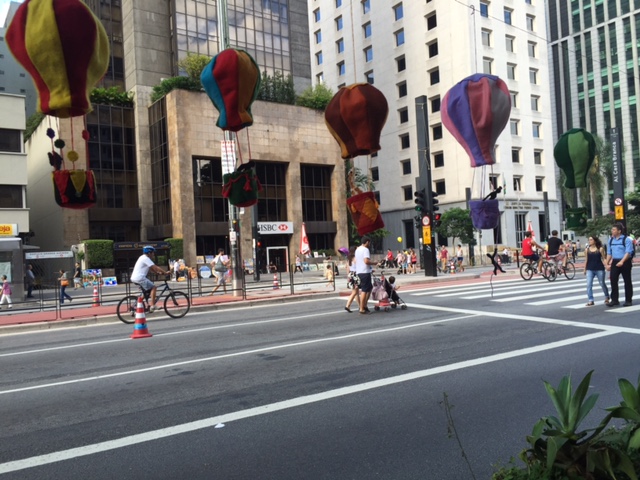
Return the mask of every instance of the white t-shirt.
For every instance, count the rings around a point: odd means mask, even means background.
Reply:
[[[365,258],[370,259],[370,252],[368,248],[362,245],[356,249],[355,254],[355,258],[356,272],[357,274],[366,273],[370,273],[372,270],[371,266],[365,263]]]
[[[148,256],[143,254],[139,258],[136,262],[131,277],[131,281],[137,283],[141,281],[146,278],[149,270],[155,263]]]

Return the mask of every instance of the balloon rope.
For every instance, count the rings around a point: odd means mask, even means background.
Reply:
[[[55,152],[53,136],[50,137],[52,152]],[[49,129],[51,129],[51,116],[47,115],[48,125]]]
[[[248,148],[249,161],[251,161],[252,157],[251,151],[250,140],[249,131],[250,130],[246,129],[247,140]]]
[[[493,271],[490,276],[490,282],[491,294],[491,298],[493,298],[493,287],[492,280],[494,276]]]
[[[242,157],[242,152],[240,144],[239,136],[236,133],[235,135],[235,139],[237,147],[239,160],[240,160],[240,164],[242,164],[244,163]]]
[[[90,169],[90,163],[89,144],[88,139],[89,141],[89,133],[88,133],[86,116],[87,115],[83,116],[83,137],[85,141],[86,163],[86,170],[89,171]]]
[[[70,117],[70,121],[71,139],[71,151],[75,151],[74,140],[74,134],[73,121],[73,117]],[[72,162],[72,169],[75,170],[75,162]]]

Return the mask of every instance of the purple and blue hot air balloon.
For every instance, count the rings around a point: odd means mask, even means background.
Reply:
[[[497,139],[509,120],[511,107],[510,94],[507,85],[497,76],[486,74],[474,74],[464,79],[451,88],[444,97],[441,108],[441,119],[447,129],[457,140],[469,155],[472,167],[495,164],[494,146]]]

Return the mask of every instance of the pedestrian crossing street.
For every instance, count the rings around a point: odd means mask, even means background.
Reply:
[[[402,296],[446,298],[497,302],[495,303],[539,306],[554,305],[560,308],[575,309],[604,307],[604,296],[598,281],[594,279],[593,289],[595,306],[587,308],[586,279],[581,272],[576,272],[576,276],[572,281],[560,277],[554,282],[549,282],[541,277],[535,277],[528,281],[524,281],[520,276],[516,278],[504,280],[493,280],[493,287],[489,281],[474,284],[462,285],[450,285],[413,291],[399,292]],[[623,307],[607,308],[607,312],[616,313],[629,313],[635,311],[640,311],[640,281],[634,281],[635,300],[632,307]],[[619,287],[621,305],[624,301],[624,282],[620,278]],[[610,291],[610,285],[607,280],[607,285]]]

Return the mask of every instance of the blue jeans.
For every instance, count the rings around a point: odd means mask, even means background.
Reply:
[[[594,302],[593,289],[593,283],[594,277],[597,277],[600,285],[606,298],[609,298],[609,291],[605,282],[605,270],[587,270],[587,295],[590,302]]]

